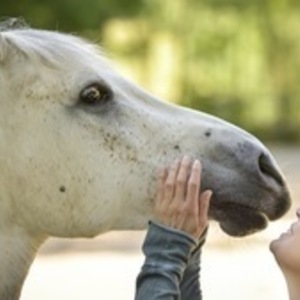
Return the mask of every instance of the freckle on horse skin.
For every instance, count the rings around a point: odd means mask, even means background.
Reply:
[[[60,185],[59,191],[63,193],[66,191],[66,187],[62,185],[61,187]]]

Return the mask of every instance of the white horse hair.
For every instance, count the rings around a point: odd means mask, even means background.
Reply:
[[[0,299],[14,300],[19,298],[23,283],[39,246],[50,236],[65,237],[92,237],[109,230],[144,229],[152,213],[152,204],[155,197],[156,175],[158,168],[171,162],[174,158],[185,154],[203,160],[203,188],[211,188],[214,192],[210,210],[210,218],[219,222],[222,229],[232,236],[243,236],[265,228],[268,221],[278,219],[289,209],[290,199],[285,181],[269,151],[255,138],[242,130],[215,117],[158,100],[115,72],[96,46],[71,35],[27,28],[0,31],[0,173]]]

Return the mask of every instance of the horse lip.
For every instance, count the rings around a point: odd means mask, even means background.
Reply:
[[[212,210],[211,214],[212,218],[219,222],[220,226],[224,232],[231,236],[236,237],[241,237],[249,235],[262,230],[266,228],[270,219],[268,213],[260,209],[251,207],[246,205],[236,203],[228,201],[220,203],[211,206]]]
[[[233,222],[227,220],[219,222],[221,228],[224,232],[233,237],[242,237],[247,236],[251,234],[253,234],[264,229],[268,226],[268,221],[265,215],[266,214],[263,214],[257,213],[256,218],[259,218],[260,220],[258,225],[252,225],[248,227],[239,227]]]
[[[236,203],[232,201],[226,201],[216,204],[215,202],[212,206],[216,209],[222,211],[220,210],[225,210],[231,209],[237,211],[241,210],[241,209],[245,211],[247,210],[250,212],[254,212],[259,213],[265,215],[270,221],[272,217],[272,214],[263,209],[256,207],[252,207],[252,206],[239,203]]]

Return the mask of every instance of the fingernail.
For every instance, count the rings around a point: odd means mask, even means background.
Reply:
[[[194,167],[197,167],[201,165],[200,161],[197,159],[196,159],[193,164]]]
[[[187,155],[183,156],[183,157],[181,161],[181,162],[185,164],[189,164],[191,161],[190,157]]]
[[[207,193],[208,194],[207,197],[210,201],[213,194],[213,191],[212,190],[208,190]]]

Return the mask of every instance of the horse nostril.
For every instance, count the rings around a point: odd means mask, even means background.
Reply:
[[[281,185],[284,185],[284,182],[281,174],[269,155],[265,153],[262,153],[259,157],[258,162],[260,170],[263,174],[272,178],[278,183]]]

